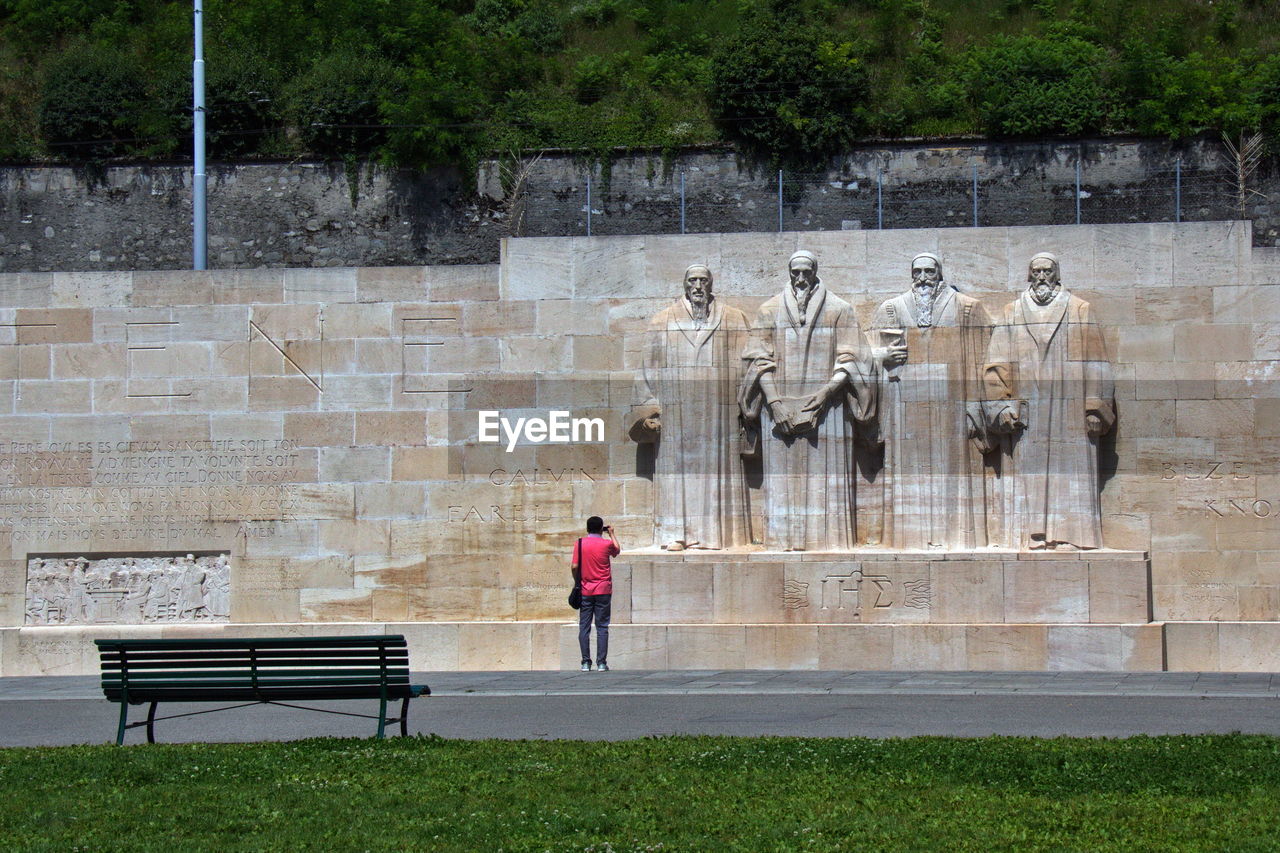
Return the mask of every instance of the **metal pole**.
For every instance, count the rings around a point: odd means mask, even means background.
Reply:
[[[685,172],[682,170],[680,174],[680,234],[686,234],[686,200],[685,177]]]
[[[973,226],[977,228],[979,223],[978,204],[978,168],[975,163],[972,168],[972,184],[973,206]]]
[[[883,230],[883,196],[882,192],[883,184],[883,173],[877,174],[877,230]]]
[[[779,169],[778,176],[778,232],[783,232],[783,172]]]
[[[591,237],[591,232],[592,203],[591,180],[591,175],[589,171],[586,178],[586,236]]]
[[[202,0],[194,0],[193,125],[193,156],[194,162],[192,192],[193,210],[193,270],[207,270],[207,185],[205,155],[206,112],[205,107],[205,74],[203,50],[203,15]]]
[[[1075,224],[1081,224],[1081,167],[1079,157],[1075,166]]]
[[[1179,158],[1174,162],[1174,222],[1181,222],[1183,219],[1183,159]]]

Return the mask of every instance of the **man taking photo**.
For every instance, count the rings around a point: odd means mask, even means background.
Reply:
[[[612,526],[606,526],[601,517],[593,516],[587,520],[587,536],[576,541],[571,569],[574,583],[581,587],[581,606],[579,612],[579,641],[582,659],[581,672],[593,671],[590,649],[590,632],[593,619],[597,630],[597,656],[595,666],[596,671],[607,671],[608,631],[611,614],[612,582],[611,571],[611,558],[620,554],[620,546]]]

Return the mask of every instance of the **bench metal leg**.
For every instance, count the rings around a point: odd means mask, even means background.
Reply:
[[[376,737],[382,740],[385,736],[386,715],[387,705],[387,699],[384,697],[380,699],[380,707],[377,734]]]
[[[150,703],[147,720],[147,741],[151,744],[155,744],[154,729],[154,724],[157,702],[155,701]]]
[[[116,741],[116,745],[123,745],[123,741],[127,725],[128,701],[120,701],[121,708]]]
[[[407,712],[411,696],[403,699],[399,722],[400,724],[400,733],[402,737],[407,737]]]

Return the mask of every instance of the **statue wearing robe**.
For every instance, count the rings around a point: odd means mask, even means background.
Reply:
[[[742,465],[742,433],[736,395],[742,372],[740,356],[748,330],[746,314],[711,298],[705,318],[697,318],[688,297],[683,297],[651,319],[637,395],[643,401],[633,418],[632,436],[644,442],[644,423],[656,415],[661,425],[657,432],[654,472],[654,542],[672,551],[688,548],[718,549],[751,544],[748,492]]]
[[[881,304],[873,318],[871,345],[880,348],[900,338],[909,353],[906,364],[885,366],[879,371],[878,424],[885,451],[882,475],[884,531],[880,542],[891,547],[909,549],[944,548],[956,550],[982,547],[989,543],[987,511],[989,470],[983,455],[991,449],[982,410],[982,372],[990,339],[992,320],[980,301],[940,282],[924,317],[915,294],[911,290]]]
[[[791,260],[792,285],[764,303],[756,314],[743,355],[747,368],[739,398],[746,422],[757,425],[763,466],[764,544],[768,549],[838,551],[851,549],[856,541],[853,457],[853,419],[866,417],[871,391],[869,365],[862,360],[861,333],[851,304],[829,292],[816,276],[817,264],[811,253],[799,252]],[[809,278],[796,285],[798,272]]]
[[[1006,433],[1001,459],[1001,503],[1008,527],[1010,544],[1020,548],[1073,547],[1083,549],[1102,548],[1100,488],[1097,439],[1114,425],[1116,419],[1112,373],[1102,332],[1088,303],[1063,289],[1041,288],[1041,299],[1036,299],[1039,281],[1005,308],[993,334],[985,368],[985,391],[992,428]],[[1044,253],[1032,260],[1032,275],[1044,273],[1057,288],[1057,261]]]

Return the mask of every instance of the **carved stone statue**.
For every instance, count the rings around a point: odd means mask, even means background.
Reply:
[[[220,554],[216,559],[214,569],[211,573],[208,600],[208,610],[213,619],[225,619],[229,617],[230,611],[230,579],[229,560],[225,554]]]
[[[912,259],[910,290],[881,304],[874,315],[869,340],[879,365],[879,430],[886,449],[883,474],[884,530],[880,541],[892,547],[914,549],[934,548],[967,549],[988,545],[985,451],[991,450],[982,412],[982,370],[990,341],[992,320],[978,299],[960,293],[945,282],[939,257],[925,252]]]
[[[747,491],[741,459],[742,441],[736,395],[742,372],[740,356],[748,332],[747,316],[714,296],[712,272],[706,265],[694,264],[685,271],[684,296],[654,316],[649,325],[638,396],[643,401],[634,414],[630,435],[638,441],[656,440],[654,480],[655,542],[671,552],[691,548],[718,549],[751,543]]]
[[[757,426],[764,471],[765,546],[782,550],[848,550],[855,544],[855,501],[853,473],[852,418],[865,419],[871,404],[870,366],[861,353],[861,333],[851,304],[830,293],[818,277],[818,262],[810,251],[797,251],[788,262],[789,283],[781,293],[765,302],[755,317],[743,356],[748,366],[739,397],[744,419]]]
[[[1012,545],[1025,548],[1100,548],[1102,543],[1097,440],[1114,426],[1115,414],[1112,373],[1103,336],[1088,303],[1068,293],[1061,285],[1058,259],[1047,251],[1031,258],[1027,290],[1005,308],[992,337],[985,370],[985,389],[991,428],[1004,434],[1002,461],[1002,502]]]

